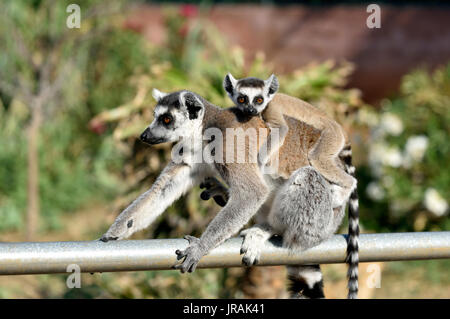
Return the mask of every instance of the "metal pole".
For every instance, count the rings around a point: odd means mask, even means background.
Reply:
[[[83,272],[100,272],[123,271],[154,270],[170,269],[177,262],[174,250],[187,248],[187,241],[183,239],[166,239],[162,240],[134,240],[114,241],[106,243],[97,241],[75,242],[30,242],[0,243],[0,275],[65,273],[69,264],[77,264]],[[450,258],[450,232],[424,232],[421,233],[361,234],[359,243],[361,262],[430,259]],[[303,252],[293,253],[282,247],[279,239],[275,239],[266,243],[263,248],[259,265],[288,265],[318,263],[341,263],[345,261],[346,247],[346,239],[344,235],[336,235],[327,241],[315,247]],[[239,254],[242,238],[232,238],[201,259],[198,268],[231,267],[242,266],[242,256]]]

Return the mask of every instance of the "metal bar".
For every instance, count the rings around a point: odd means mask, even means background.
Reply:
[[[30,242],[0,243],[0,275],[65,273],[69,264],[77,264],[82,272],[101,272],[124,271],[155,270],[171,269],[173,265],[177,263],[175,250],[187,248],[187,241],[182,239],[134,240],[114,241],[106,243],[97,241],[75,242]],[[450,232],[424,232],[421,233],[361,234],[359,243],[361,262],[431,259],[450,258]],[[266,243],[263,248],[259,265],[288,265],[318,263],[341,263],[345,261],[346,249],[346,237],[342,235],[335,235],[330,239],[315,247],[303,252],[294,253],[282,247],[280,239],[274,239]],[[241,257],[239,253],[243,238],[232,238],[201,259],[198,268],[233,267],[242,266]]]

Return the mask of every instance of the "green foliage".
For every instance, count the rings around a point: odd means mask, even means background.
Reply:
[[[98,149],[89,150],[88,140],[77,140],[81,134],[80,130],[87,129],[71,119],[70,113],[54,115],[53,122],[45,126],[41,133],[41,146],[39,151],[40,163],[40,177],[39,181],[41,202],[45,225],[50,228],[59,226],[57,217],[60,213],[73,211],[88,201],[100,197],[111,196],[117,192],[114,188],[118,183],[108,169],[118,170],[120,159],[109,138],[94,146]],[[0,229],[20,229],[22,225],[22,213],[26,207],[26,182],[27,178],[26,161],[26,138],[25,133],[26,119],[15,116],[20,108],[26,109],[19,103],[13,103],[6,112],[2,106],[0,110],[0,143],[2,147],[0,154]]]
[[[94,114],[122,103],[130,98],[133,88],[126,79],[136,70],[148,68],[146,41],[132,32],[119,28],[121,19],[105,11],[94,1],[77,1],[82,9],[82,29],[70,29],[66,28],[66,8],[70,1],[59,1],[55,3],[48,1],[5,1],[0,5],[2,17],[0,24],[0,67],[3,80],[15,84],[14,76],[18,75],[24,86],[30,88],[30,94],[37,94],[40,87],[46,85],[42,80],[40,72],[46,57],[53,56],[50,80],[54,80],[67,65],[71,64],[72,69],[65,77],[58,95],[44,106],[44,123],[39,134],[39,187],[44,230],[62,226],[59,218],[62,213],[69,213],[94,200],[99,201],[112,198],[123,189],[118,176],[123,164],[123,157],[111,138],[104,138],[89,130],[88,122]],[[1,82],[0,90],[0,230],[13,229],[23,229],[23,215],[26,208],[27,156],[26,130],[30,115],[28,100],[23,91],[11,90]],[[120,8],[122,1],[111,1],[108,9]]]
[[[450,120],[450,63],[431,73],[421,70],[410,73],[404,77],[399,96],[391,100],[384,100],[382,114],[374,117],[371,142],[369,149],[369,167],[368,178],[374,180],[366,186],[367,196],[365,206],[371,216],[375,213],[378,217],[372,228],[377,229],[388,226],[390,230],[449,230],[447,198],[450,198],[450,170],[447,165],[450,157],[450,147],[448,143],[450,132],[448,124]],[[375,206],[381,209],[374,212]]]
[[[26,149],[22,146],[27,142],[23,133],[23,119],[26,115],[26,109],[17,102],[11,109],[9,113],[5,112],[3,105],[0,104],[0,143],[1,147],[0,156],[0,229],[19,229],[22,224],[21,213],[24,209],[26,200],[26,172],[23,167],[26,167]]]

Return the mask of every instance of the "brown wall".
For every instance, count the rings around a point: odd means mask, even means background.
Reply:
[[[258,51],[263,51],[269,61],[273,62],[278,73],[294,69],[313,61],[323,61],[331,58],[339,61],[343,59],[354,62],[357,68],[351,79],[350,85],[362,89],[366,101],[374,102],[397,90],[401,76],[413,68],[420,66],[434,67],[450,61],[450,9],[443,7],[381,6],[381,29],[367,29],[366,24],[367,14],[365,6],[343,6],[321,7],[291,6],[284,7],[249,5],[214,5],[207,15],[232,44],[237,44],[245,48],[249,58]],[[163,19],[159,6],[147,6],[140,9],[130,16],[129,25],[141,31],[152,41],[159,43],[164,39]]]

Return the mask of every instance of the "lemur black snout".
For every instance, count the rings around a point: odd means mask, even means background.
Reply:
[[[140,136],[140,140],[147,143],[152,139],[152,136],[148,127]]]
[[[164,137],[160,137],[154,136],[151,132],[149,128],[148,128],[141,134],[140,139],[141,141],[145,143],[150,145],[154,145],[166,142],[166,140]]]
[[[256,109],[255,108],[250,106],[250,108],[249,106],[246,110],[248,114],[252,115],[256,115],[258,113]]]

